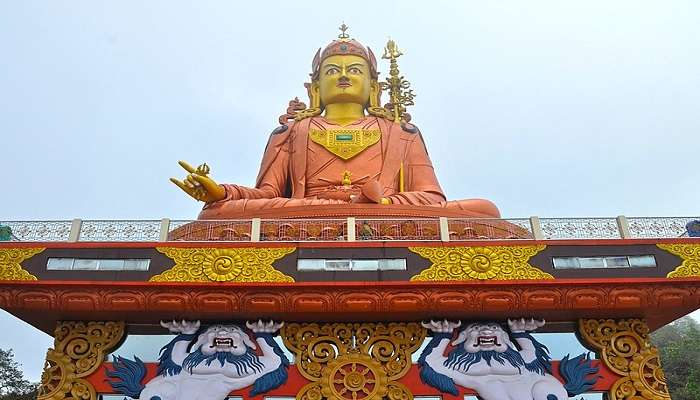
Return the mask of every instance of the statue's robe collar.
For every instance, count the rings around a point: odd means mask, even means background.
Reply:
[[[306,189],[307,153],[309,145],[309,129],[321,127],[328,128],[339,126],[321,117],[313,117],[296,122],[289,122],[289,128],[285,132],[272,135],[265,151],[256,185],[258,187],[269,169],[282,158],[288,157],[288,163],[287,180],[289,188],[284,195],[294,198],[305,198]],[[375,122],[370,126],[379,128],[383,134],[380,143],[382,147],[382,165],[380,174],[378,179],[385,192],[392,192],[397,190],[396,184],[401,164],[406,158],[410,145],[416,140],[420,140],[419,135],[404,132],[399,125],[385,119],[369,116],[348,125],[354,128],[368,126],[370,122]]]

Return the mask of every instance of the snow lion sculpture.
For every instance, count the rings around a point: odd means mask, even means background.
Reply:
[[[113,370],[107,372],[111,385],[115,391],[135,399],[150,400],[224,400],[231,391],[254,385],[249,395],[254,396],[278,387],[286,382],[289,362],[273,338],[273,334],[284,324],[271,322],[267,323],[260,321],[253,323],[247,323],[247,327],[255,333],[256,338],[254,342],[244,330],[235,325],[216,325],[200,329],[200,321],[173,321],[160,324],[177,335],[173,340],[161,349],[157,376],[145,384],[141,382],[146,374],[146,367],[142,361],[136,357],[134,361],[119,357],[114,357]],[[257,345],[262,350],[262,357],[256,354]]]
[[[418,361],[421,379],[427,384],[447,393],[458,395],[457,385],[477,390],[480,400],[564,400],[589,390],[595,382],[596,378],[587,379],[588,375],[596,373],[598,369],[591,366],[591,362],[587,355],[583,354],[572,359],[567,356],[560,361],[560,372],[565,381],[564,385],[552,375],[550,359],[547,348],[532,337],[528,332],[544,326],[544,321],[519,319],[521,320],[508,320],[510,335],[497,323],[473,323],[466,326],[452,343],[455,347],[443,356],[453,334],[454,329],[460,326],[462,322],[432,321],[422,325],[433,332],[433,337],[421,355]],[[511,336],[520,347],[519,351],[511,340]]]

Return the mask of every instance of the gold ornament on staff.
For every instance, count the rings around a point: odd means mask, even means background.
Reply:
[[[380,82],[381,90],[389,90],[390,103],[386,106],[394,116],[394,123],[400,123],[404,117],[407,106],[415,105],[413,100],[415,95],[410,87],[410,82],[400,75],[397,62],[397,58],[403,55],[394,41],[389,39],[385,48],[382,58],[390,61],[390,76],[386,78],[386,82]]]

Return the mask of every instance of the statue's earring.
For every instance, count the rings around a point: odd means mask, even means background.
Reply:
[[[305,109],[298,112],[293,116],[296,121],[304,120],[303,119],[320,115],[322,111],[321,107],[320,94],[320,87],[318,81],[311,80],[313,82],[304,84],[307,89],[307,93],[309,98],[310,107]]]
[[[310,108],[316,108],[320,109],[321,107],[320,90],[320,86],[318,81],[312,81],[310,85],[307,86],[308,95],[310,100]]]
[[[372,80],[370,84],[369,106],[370,108],[377,107],[381,107],[380,103],[381,95],[381,89],[379,84],[376,80]]]

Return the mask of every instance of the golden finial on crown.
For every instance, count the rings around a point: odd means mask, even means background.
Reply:
[[[341,29],[341,34],[337,37],[342,40],[345,39],[349,39],[350,37],[347,33],[346,31],[349,29],[349,26],[348,26],[343,22],[339,28],[340,31]]]

